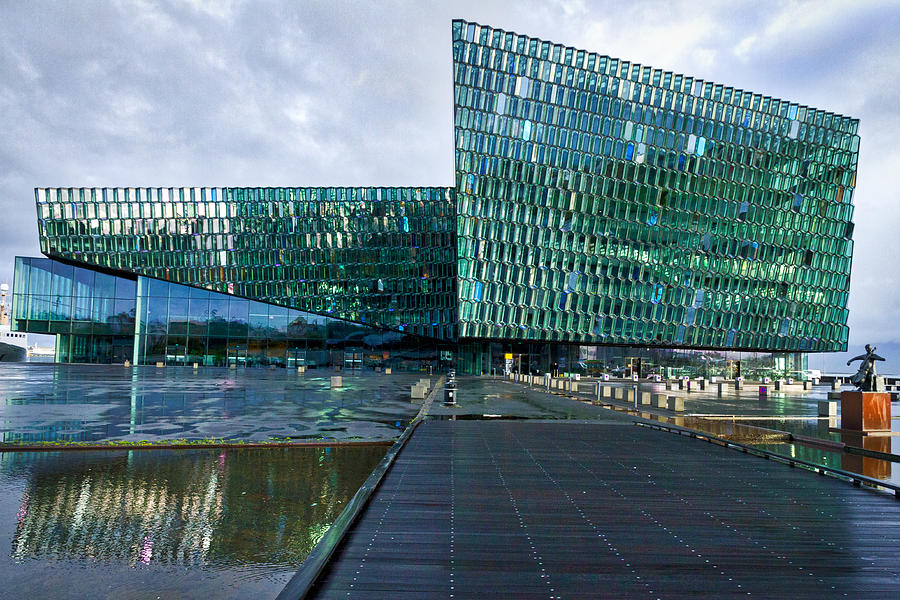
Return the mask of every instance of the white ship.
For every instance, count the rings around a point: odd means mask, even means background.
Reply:
[[[9,287],[7,284],[0,284],[0,362],[20,362],[26,360],[27,350],[27,333],[12,332],[10,328],[10,312],[7,303],[7,298]]]

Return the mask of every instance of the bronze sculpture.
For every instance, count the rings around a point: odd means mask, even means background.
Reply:
[[[848,367],[853,361],[860,360],[861,362],[858,371],[851,377],[850,381],[861,391],[875,391],[877,374],[875,365],[875,361],[884,361],[885,359],[875,353],[876,348],[868,344],[865,347],[867,353],[854,357],[847,361]]]

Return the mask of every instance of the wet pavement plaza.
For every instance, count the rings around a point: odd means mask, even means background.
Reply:
[[[530,420],[481,421],[458,420],[426,421],[420,425],[308,597],[320,599],[373,598],[646,598],[785,598],[819,600],[823,598],[897,598],[900,593],[900,504],[892,497],[703,441],[635,425],[630,415],[604,409],[605,422]]]
[[[628,411],[623,403],[595,407],[590,400],[511,383],[483,380],[461,380],[458,406],[435,407],[436,420],[422,423],[356,524],[312,589],[313,598],[513,597],[518,598],[895,598],[900,592],[897,545],[900,540],[900,509],[893,493],[855,487],[844,478],[828,477],[724,445],[658,430],[663,422],[690,427],[723,422],[663,411]],[[804,407],[815,406],[809,396],[786,394],[778,400],[778,411],[735,393],[721,403],[736,421],[745,402],[753,419],[786,423],[811,421]],[[864,474],[866,458],[844,455],[839,460],[858,460]],[[716,406],[709,398],[697,398],[696,405]],[[793,454],[796,443],[775,451]]]
[[[216,598],[275,597],[385,453],[387,446],[341,446],[328,448],[301,448],[0,452],[0,557],[0,577],[5,583],[4,592],[16,597],[93,598]],[[382,441],[395,438],[421,406],[409,401],[409,386],[423,376],[420,372],[386,375],[343,373],[343,390],[330,390],[330,371],[300,375],[285,370],[164,368],[40,364],[36,365],[2,365],[0,416],[5,441],[206,439],[212,437],[252,441],[293,436],[298,442],[324,436],[342,441],[359,439]],[[464,387],[474,415],[486,406],[530,419],[599,419],[607,412],[578,402],[537,394],[533,399],[494,381],[468,379]],[[436,413],[445,409],[435,402]]]
[[[140,441],[224,439],[262,442],[274,438],[300,441],[321,438],[335,439],[394,440],[419,408],[409,402],[409,387],[422,375],[414,373],[400,373],[388,376],[369,371],[343,373],[343,388],[330,389],[331,370],[309,370],[304,375],[287,369],[246,369],[169,367],[159,368],[146,366],[127,368],[111,365],[0,364],[0,436],[3,442],[96,441],[121,440]]]

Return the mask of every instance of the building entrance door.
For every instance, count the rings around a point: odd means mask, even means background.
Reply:
[[[122,363],[127,360],[131,360],[133,352],[133,339],[122,338],[114,337],[112,340],[112,362],[118,363]]]
[[[167,345],[166,352],[166,358],[165,363],[168,364],[182,365],[186,364],[186,353],[187,347],[183,344],[173,343]]]
[[[246,366],[247,362],[248,349],[246,345],[236,345],[228,348],[227,353],[227,360],[228,366],[234,365],[237,366]]]
[[[343,368],[346,370],[359,370],[362,368],[363,360],[363,356],[362,352],[353,352],[345,351],[343,358]]]
[[[293,369],[293,368],[301,366],[306,366],[306,348],[290,348],[287,352],[287,368]]]
[[[642,369],[642,359],[638,357],[626,357],[625,362],[625,377],[629,378],[633,375],[637,375],[639,378],[644,376]]]

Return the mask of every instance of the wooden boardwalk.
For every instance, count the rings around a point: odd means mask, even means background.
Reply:
[[[900,598],[900,504],[894,498],[696,440],[626,424],[506,421],[427,421],[418,428],[310,595],[319,598],[672,598],[685,597]]]

